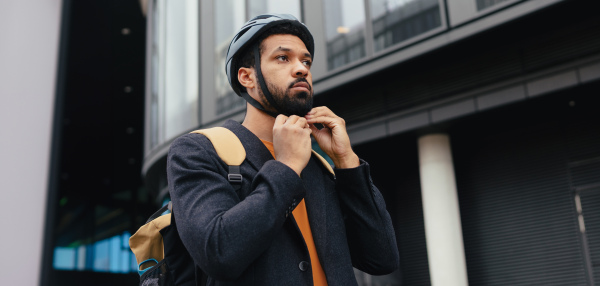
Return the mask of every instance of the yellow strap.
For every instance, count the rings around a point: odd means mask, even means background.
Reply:
[[[328,161],[324,158],[318,153],[316,151],[312,150],[312,152],[321,162],[327,169],[328,171],[334,175],[336,175],[335,174],[331,166]]]
[[[234,166],[239,166],[244,161],[246,154],[244,147],[237,136],[233,132],[226,128],[222,127],[212,127],[214,128],[202,129],[190,132],[204,135],[210,140],[219,156],[227,165]],[[316,151],[312,150],[313,154],[318,158],[328,171],[334,174],[334,172],[330,164],[319,154]]]
[[[203,129],[192,131],[191,133],[203,134],[205,136],[210,140],[219,156],[227,165],[234,166],[240,166],[246,157],[245,149],[237,136],[233,132],[226,128],[222,127],[215,127],[213,128]]]

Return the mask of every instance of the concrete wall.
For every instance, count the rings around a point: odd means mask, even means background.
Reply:
[[[42,252],[43,234],[49,170],[50,151],[58,56],[59,36],[62,0],[1,0],[0,5],[0,177],[0,196],[2,203],[2,210],[0,244],[0,276],[4,285],[39,285]]]

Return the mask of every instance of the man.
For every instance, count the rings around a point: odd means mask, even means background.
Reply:
[[[227,180],[228,168],[219,158],[209,140],[201,134],[186,134],[174,141],[168,155],[168,177],[175,218],[182,241],[198,266],[208,275],[207,285],[357,285],[352,267],[376,275],[388,274],[398,269],[399,259],[394,232],[383,198],[370,179],[369,166],[353,152],[343,120],[326,107],[312,108],[312,78],[310,70],[314,52],[313,38],[307,28],[291,15],[263,15],[250,20],[234,38],[229,48],[226,68],[232,89],[248,101],[246,116],[242,124],[230,120],[223,125],[237,135],[246,150],[246,159],[240,167],[243,180],[239,191]],[[311,135],[335,164],[335,178],[320,162],[311,156]],[[322,129],[316,128],[315,124],[322,124]]]

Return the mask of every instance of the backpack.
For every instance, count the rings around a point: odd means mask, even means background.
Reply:
[[[172,208],[172,203],[171,201],[153,214],[129,239],[129,244],[138,264],[138,272],[140,276],[140,286],[190,286],[205,285],[207,277],[203,271],[196,266],[181,240],[178,234]],[[214,127],[190,132],[202,134],[210,140],[218,155],[229,167],[227,179],[237,191],[241,188],[242,178],[240,167],[246,156],[245,149],[237,136],[231,131],[223,127]],[[322,156],[312,150],[312,152],[330,172],[334,173],[332,168]],[[162,214],[169,209],[170,213]]]

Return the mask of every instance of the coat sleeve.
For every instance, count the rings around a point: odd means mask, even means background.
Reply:
[[[342,210],[344,214],[348,242],[353,266],[360,270],[373,275],[382,275],[391,273],[399,268],[399,255],[391,219],[380,191],[372,184],[369,165],[361,159],[361,165],[355,168],[347,169],[336,169],[336,189],[339,195]]]
[[[206,137],[196,134],[189,134],[178,138],[171,145],[167,160],[167,173],[169,190],[173,204],[173,210],[181,239],[194,260],[208,275],[218,280],[234,280],[242,274],[247,267],[269,247],[273,238],[282,230],[286,217],[286,212],[292,203],[301,200],[306,194],[301,180],[294,171],[282,163],[273,160],[266,162],[253,179],[244,177],[244,184],[251,183],[251,191],[243,200],[239,199],[234,189],[227,179],[226,165],[219,159],[210,142]]]

